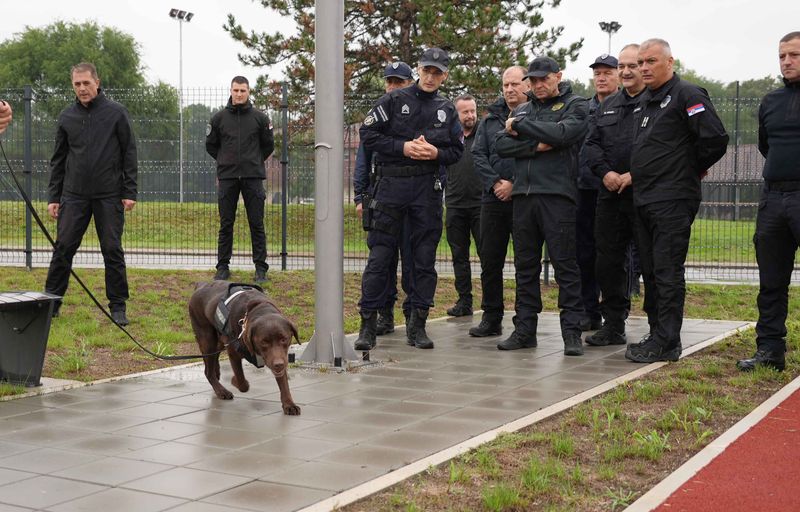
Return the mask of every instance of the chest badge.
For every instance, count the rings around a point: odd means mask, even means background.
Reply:
[[[406,115],[407,115],[410,113],[410,109],[408,105],[406,104],[404,104],[401,108],[401,114]]]
[[[437,112],[437,119],[442,123],[446,121],[447,117],[446,112],[443,110],[439,109]]]
[[[671,97],[670,95],[666,95],[662,102],[660,104],[660,108],[662,109],[666,107],[671,101]]]
[[[562,109],[566,105],[562,102],[557,102],[559,103],[554,104],[551,109],[553,111],[557,111]]]

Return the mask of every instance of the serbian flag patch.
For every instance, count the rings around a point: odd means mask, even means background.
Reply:
[[[686,111],[689,117],[693,116],[694,115],[705,111],[705,106],[701,103],[699,103],[694,105],[687,108]]]

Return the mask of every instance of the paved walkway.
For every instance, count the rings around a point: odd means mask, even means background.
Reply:
[[[539,348],[512,352],[496,351],[497,338],[468,338],[466,330],[479,321],[479,317],[430,321],[428,331],[437,344],[432,352],[406,347],[403,328],[390,336],[381,337],[372,359],[384,361],[384,365],[352,373],[316,372],[292,369],[290,384],[294,398],[302,407],[301,417],[283,416],[274,379],[263,370],[245,369],[252,385],[249,394],[236,393],[233,402],[215,399],[198,365],[143,376],[0,403],[0,511],[43,510],[54,512],[110,510],[115,512],[182,511],[217,512],[234,510],[289,511],[312,507],[327,509],[348,499],[334,497],[344,490],[353,498],[366,492],[377,477],[384,483],[416,462],[425,464],[442,451],[486,439],[486,433],[515,420],[531,420],[540,410],[599,393],[599,385],[640,373],[646,367],[623,360],[624,347],[587,348],[585,357],[563,357],[557,315],[543,314],[539,322]],[[685,351],[747,325],[743,322],[685,320],[682,334]],[[636,340],[647,331],[646,321],[631,318],[627,334]],[[223,364],[223,382],[229,382],[231,371]]]

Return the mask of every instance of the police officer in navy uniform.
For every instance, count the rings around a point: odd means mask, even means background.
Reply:
[[[630,170],[630,160],[633,140],[634,118],[633,113],[645,88],[638,62],[639,44],[632,44],[624,47],[619,55],[618,64],[619,74],[623,89],[605,99],[590,122],[590,130],[583,148],[589,168],[602,182],[596,209],[595,238],[597,250],[596,265],[596,276],[602,295],[600,307],[604,322],[600,330],[585,339],[586,343],[593,346],[626,345],[625,323],[630,307],[626,267],[627,251],[634,237],[635,220]]]
[[[583,312],[580,294],[580,277],[576,261],[575,230],[577,191],[578,153],[587,131],[588,104],[584,98],[574,95],[569,84],[561,82],[562,73],[557,62],[550,57],[537,57],[530,65],[526,77],[530,81],[532,99],[513,110],[496,142],[497,154],[504,158],[515,158],[515,171],[512,191],[513,203],[513,229],[516,275],[515,329],[508,338],[497,345],[499,350],[512,350],[537,347],[538,315],[542,309],[540,282],[542,246],[547,243],[559,288],[560,323],[565,355],[578,356],[583,354],[580,324]]]
[[[754,240],[760,280],[760,289],[757,301],[759,317],[756,327],[756,352],[754,357],[738,361],[737,366],[741,371],[751,371],[760,365],[782,371],[785,365],[788,301],[788,291],[797,248],[800,243],[800,30],[785,35],[779,42],[779,61],[785,86],[766,95],[759,108],[759,150],[766,159],[763,171],[764,184],[758,210]]]
[[[681,353],[680,335],[685,297],[685,261],[688,250],[692,224],[701,203],[701,177],[726,153],[728,136],[705,90],[681,79],[673,71],[673,60],[669,43],[660,39],[649,39],[641,44],[637,60],[647,89],[643,94],[639,106],[635,109],[634,138],[631,160],[631,175],[642,270],[645,281],[645,305],[650,331],[640,343],[629,344],[625,357],[635,362],[677,361]]]
[[[410,317],[410,302],[411,266],[410,245],[408,236],[404,236],[407,230],[403,229],[400,235],[400,251],[394,255],[390,268],[387,285],[389,291],[386,305],[379,311],[376,330],[376,335],[382,335],[394,332],[394,306],[397,299],[397,269],[400,255],[402,255],[403,268],[402,277],[402,286],[407,296],[402,308],[406,314],[406,318]],[[358,149],[355,165],[354,180],[354,199],[357,214],[363,221],[363,200],[370,197],[375,179],[373,168],[373,153],[365,148],[362,140]],[[413,83],[412,68],[401,60],[387,64],[384,70],[384,85],[385,93],[389,93],[396,89],[406,87]]]
[[[443,49],[431,48],[424,51],[419,62],[419,80],[414,85],[385,94],[367,115],[359,132],[366,149],[376,153],[376,181],[373,198],[364,214],[373,216],[368,237],[369,257],[362,279],[362,294],[360,302],[361,327],[355,350],[367,350],[375,345],[377,311],[385,305],[388,292],[386,282],[391,271],[389,265],[397,251],[398,233],[407,217],[413,263],[412,278],[411,314],[407,328],[408,344],[423,349],[433,348],[434,344],[425,331],[428,311],[432,305],[436,286],[435,253],[442,234],[442,185],[440,177],[441,167],[456,163],[463,154],[463,134],[453,102],[438,94],[438,89],[448,76],[449,56]]]

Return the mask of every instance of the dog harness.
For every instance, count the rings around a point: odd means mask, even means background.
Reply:
[[[228,289],[227,294],[218,303],[214,316],[216,329],[220,333],[234,340],[227,344],[233,347],[243,358],[258,368],[264,367],[264,361],[259,354],[254,354],[248,349],[246,344],[243,339],[245,334],[246,315],[238,321],[242,328],[238,337],[234,335],[234,329],[233,324],[230,320],[230,315],[231,305],[236,298],[247,291],[256,290],[263,293],[263,289],[257,285],[253,285],[240,283],[230,283]]]

